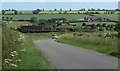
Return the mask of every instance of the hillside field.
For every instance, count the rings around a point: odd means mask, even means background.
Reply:
[[[92,12],[100,12],[98,13],[102,14],[106,12],[108,11],[92,11],[84,10],[86,11],[73,10],[69,11],[71,10],[55,10],[57,11],[53,10],[44,10],[43,12],[43,10],[38,13],[40,14],[55,14],[60,12],[63,13],[66,11],[68,12],[66,13],[78,13],[79,11],[79,13]],[[32,14],[32,10],[18,10],[18,13],[27,14]],[[15,12],[13,11],[5,11],[5,14],[13,14]],[[120,11],[115,11],[115,14],[118,14],[119,12]],[[3,13],[1,12],[0,12],[1,15]]]
[[[89,15],[81,14],[42,14],[40,15],[4,15],[2,16],[6,18],[7,17],[13,18],[13,20],[18,20],[23,19],[24,20],[28,20],[32,17],[35,17],[39,19],[45,19],[58,18],[65,18],[69,20],[75,20],[82,19],[87,16]]]

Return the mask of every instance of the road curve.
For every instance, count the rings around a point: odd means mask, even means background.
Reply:
[[[117,58],[105,55],[99,53],[94,51],[82,48],[75,47],[70,45],[59,43],[58,43],[51,39],[47,40],[37,40],[33,42],[37,45],[37,48],[41,50],[48,58],[54,66],[58,69],[118,69],[118,60]]]

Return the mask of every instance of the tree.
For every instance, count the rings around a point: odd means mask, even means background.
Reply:
[[[96,26],[99,27],[101,27],[101,24],[98,23]]]
[[[16,11],[15,9],[14,14],[17,15],[18,13],[17,9]]]
[[[4,17],[2,17],[2,20],[4,20]]]
[[[43,11],[39,9],[35,10],[34,9],[32,13],[35,14],[39,14],[40,11]],[[44,10],[44,9],[43,8],[43,10]]]
[[[11,11],[11,9],[8,10]]]
[[[18,13],[21,15],[24,13],[20,12]]]
[[[12,18],[11,16],[10,20],[14,19]]]
[[[104,23],[101,25],[104,27],[106,27],[106,24]]]
[[[104,27],[100,27],[99,30],[100,31],[104,31],[106,29]]]
[[[38,23],[38,19],[35,17],[31,17],[30,20],[31,23],[32,21],[33,25],[36,25]]]
[[[9,18],[10,17],[6,17],[7,21]]]
[[[85,8],[82,8],[81,11],[85,11]]]
[[[79,10],[78,13],[79,14],[80,14]]]
[[[102,9],[102,11],[105,11],[105,9]]]
[[[35,14],[39,14],[39,11],[37,10],[35,10],[31,13]]]
[[[65,18],[58,18],[58,20],[63,20],[63,23],[67,22],[67,19]]]
[[[38,11],[40,11],[40,9],[35,9]]]
[[[47,22],[48,21],[44,19],[40,19],[39,21],[39,25],[45,25]]]
[[[62,9],[59,10],[62,11]]]
[[[92,11],[95,11],[95,9],[91,8]]]
[[[116,9],[116,11],[120,11],[120,9]]]
[[[68,10],[71,11],[72,11],[72,9]]]
[[[91,27],[92,31],[94,29],[96,29],[96,25],[94,24],[92,24]]]
[[[86,26],[86,23],[83,23],[82,26]]]
[[[49,11],[51,11],[50,9]]]
[[[57,9],[54,9],[54,11],[57,11]]]
[[[97,11],[98,11],[102,10],[98,8]]]
[[[14,11],[14,9],[11,9],[11,11]]]
[[[62,14],[60,11],[59,14]]]
[[[87,10],[90,11],[90,9]]]
[[[67,14],[67,11],[65,11],[64,14]]]
[[[5,10],[2,10],[2,15],[6,14],[5,13]]]
[[[95,12],[95,14],[101,14],[99,12]]]

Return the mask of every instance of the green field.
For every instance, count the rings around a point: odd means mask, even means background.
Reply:
[[[31,17],[36,17],[38,19],[45,19],[58,18],[65,18],[69,20],[79,20],[83,19],[88,16],[89,16],[91,15],[81,14],[42,14],[34,15],[30,14],[32,15],[2,15],[4,18],[5,20],[8,16],[10,20],[11,17],[13,21],[14,20],[30,20]],[[92,14],[96,17],[104,17],[111,20],[118,21],[118,14]]]
[[[38,15],[34,15],[33,16],[32,11],[27,10],[29,11],[18,11],[24,13],[24,15],[2,15],[2,18],[3,16],[5,20],[8,16],[9,18],[6,24],[7,28],[6,26],[3,30],[3,51],[3,68],[12,69],[49,69],[53,68],[55,67],[51,65],[47,58],[48,57],[45,57],[43,53],[39,51],[34,47],[36,47],[33,43],[34,40],[47,39],[51,38],[51,35],[56,33],[57,34],[61,34],[61,32],[40,33],[24,33],[24,34],[12,28],[17,28],[22,25],[29,25],[33,24],[31,22],[23,21],[11,21],[14,20],[30,20],[31,17],[35,17],[38,19],[43,19],[60,18],[65,18],[70,21],[76,21],[83,20],[85,16],[89,16],[91,15],[83,14],[70,14],[71,13],[78,13],[78,11],[78,10],[67,11],[68,14],[57,14],[60,12],[64,13],[65,10],[61,11],[57,10],[58,11],[51,11],[47,10],[39,12],[39,14]],[[68,34],[63,34],[62,37],[57,40],[59,42],[69,44],[75,46],[91,49],[95,50],[102,53],[114,56],[116,56],[120,55],[120,53],[116,52],[118,51],[117,44],[118,46],[118,41],[116,37],[112,38],[108,38],[98,37],[100,35],[105,33],[106,34],[117,34],[117,32],[113,31],[109,31],[105,30],[107,31],[89,32],[90,33],[83,32],[85,33],[79,32],[71,32]],[[104,14],[103,13],[107,11],[96,11],[99,12],[103,14],[94,14],[92,15],[99,17],[104,17],[113,20],[118,21],[118,12],[115,12],[115,14]],[[77,24],[78,27],[82,25],[81,24],[85,23],[88,24],[101,24],[105,23],[106,25],[117,24],[113,22],[77,22],[75,23],[69,23],[72,24]],[[13,63],[17,65],[17,67],[14,67],[9,64],[9,62],[7,65],[4,60],[9,58],[12,59],[14,61],[10,62]],[[16,51],[20,54],[18,56],[11,58],[10,55],[10,54],[12,51]],[[24,39],[20,41],[17,41],[20,35],[24,35]],[[15,61],[18,59],[22,60],[21,61],[21,62],[16,63]],[[10,11],[5,13],[9,14],[11,14],[14,12]],[[81,13],[88,12],[86,11],[79,11]],[[21,52],[21,50],[24,50],[24,52]],[[91,11],[89,12],[93,12],[95,11]],[[12,18],[11,20],[9,19]]]
[[[22,25],[31,25],[32,23],[31,22],[21,21],[22,22],[14,21],[9,21],[9,23],[7,25],[8,27],[17,28]]]
[[[56,14],[57,13],[58,15],[59,12],[64,13],[66,11],[68,12],[66,13],[78,13],[79,11],[79,13],[92,12],[99,12],[101,14],[105,13],[103,12],[108,12],[106,11],[87,11],[89,10],[84,11],[74,10],[70,11],[70,10],[64,10],[60,11],[60,10],[55,11],[53,10],[49,11],[51,10],[43,10],[45,11],[40,11],[39,14]],[[20,13],[24,14],[32,14],[32,10],[18,10],[18,13],[22,12]],[[13,14],[15,12],[13,11],[6,11],[5,14]],[[118,14],[119,12],[120,11],[115,11],[115,14]],[[1,11],[0,13],[1,15]]]
[[[12,16],[13,20],[18,20],[23,19],[24,20],[28,20],[32,17],[35,17],[39,19],[45,19],[58,18],[65,18],[69,20],[77,20],[82,19],[87,16],[89,15],[81,14],[43,14],[39,15],[3,15],[3,17],[6,17],[4,18],[9,17],[11,18]]]
[[[113,20],[118,21],[118,18],[119,14],[93,14],[98,17],[103,17]]]
[[[77,22],[75,23],[69,23],[71,24],[82,25],[83,23],[90,24],[100,24],[113,25],[118,23],[112,22]]]

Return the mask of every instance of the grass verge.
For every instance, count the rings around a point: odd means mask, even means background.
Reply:
[[[3,63],[3,69],[54,69],[54,66],[51,65],[43,54],[34,47],[37,47],[33,44],[33,40],[40,39],[45,39],[49,37],[45,36],[41,35],[42,36],[35,34],[24,34],[7,27],[3,27],[3,38],[2,36],[3,41],[2,45],[4,46],[2,46],[3,50],[3,56],[2,61],[3,59],[2,63],[3,61],[2,65]]]
[[[84,34],[83,36],[83,34],[80,36],[75,36],[72,34],[66,34],[64,35],[60,38],[55,41],[57,41],[63,43],[69,44],[74,46],[90,49],[95,50],[102,53],[114,56],[119,57],[120,57],[120,52],[118,52],[118,42],[117,38],[103,38],[95,36],[91,35],[93,36],[88,35],[90,36]]]

